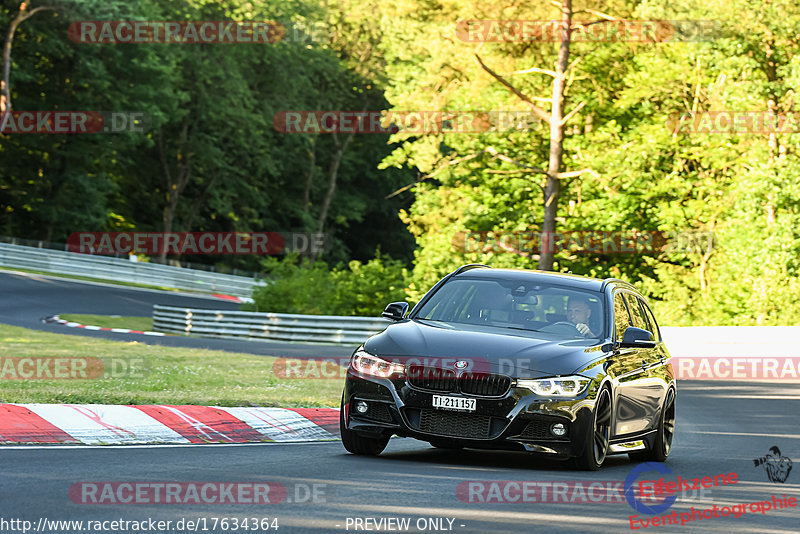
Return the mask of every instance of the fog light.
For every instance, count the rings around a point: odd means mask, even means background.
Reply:
[[[565,425],[560,423],[556,423],[551,426],[551,432],[554,436],[561,437],[565,435],[567,431]]]
[[[356,409],[359,413],[363,414],[367,412],[368,410],[368,406],[366,402],[362,401],[358,401],[356,404]]]

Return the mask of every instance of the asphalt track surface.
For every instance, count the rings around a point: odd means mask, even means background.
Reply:
[[[282,357],[302,358],[317,357],[346,357],[352,354],[355,347],[334,346],[329,345],[270,342],[256,342],[232,339],[194,338],[175,336],[156,337],[139,334],[125,334],[69,328],[61,325],[43,323],[42,319],[49,316],[66,313],[147,317],[152,316],[152,307],[156,304],[180,307],[189,307],[222,310],[238,310],[238,303],[207,296],[132,288],[108,284],[90,283],[40,275],[0,271],[0,323],[62,334],[87,336],[118,341],[136,341],[153,345],[221,350]]]
[[[373,459],[346,454],[340,442],[327,443],[116,447],[35,446],[0,447],[0,532],[22,532],[10,520],[28,520],[36,527],[40,520],[172,521],[172,532],[187,532],[173,528],[180,519],[199,521],[196,532],[269,532],[263,529],[223,529],[219,518],[277,518],[280,533],[366,532],[467,532],[471,533],[602,532],[631,532],[629,516],[652,517],[635,511],[627,502],[596,503],[573,500],[570,491],[564,503],[523,502],[518,492],[508,494],[519,501],[510,503],[462,502],[455,491],[460,483],[498,481],[583,483],[623,481],[637,465],[625,456],[610,457],[600,472],[579,472],[564,464],[517,453],[469,450],[444,452],[416,440],[394,438],[381,456]],[[669,513],[771,500],[773,495],[800,498],[800,467],[795,466],[784,483],[770,482],[763,467],[756,467],[753,460],[766,455],[771,447],[778,446],[784,456],[800,462],[800,386],[779,382],[755,384],[692,381],[680,383],[677,402],[677,428],[673,451],[666,464],[672,473],[662,475],[654,471],[641,474],[639,480],[711,477],[736,472],[738,483],[706,490],[704,495],[686,493],[659,517]],[[233,308],[229,303],[184,295],[162,294],[2,273],[0,277],[0,322],[61,333],[73,330],[37,322],[45,315],[67,312],[147,316],[153,303]],[[202,482],[283,483],[289,498],[277,504],[82,504],[70,499],[69,488],[79,482]],[[744,516],[696,520],[685,524],[638,529],[647,532],[762,532],[785,533],[800,531],[800,507],[762,513],[749,511]],[[237,350],[237,345],[260,345],[245,352],[272,354],[282,346],[238,341],[176,338],[150,339],[145,342]],[[409,519],[409,529],[378,529],[372,520]],[[102,532],[98,530],[57,529],[51,526],[46,532]],[[436,529],[417,520],[438,519],[443,526]],[[317,498],[308,498],[309,490],[317,483]],[[90,334],[120,340],[128,336]],[[104,532],[134,532],[118,528]]]
[[[354,532],[355,518],[410,518],[409,532],[529,533],[546,532],[630,532],[629,516],[636,513],[628,503],[472,503],[459,501],[455,490],[460,482],[501,480],[516,481],[623,481],[637,464],[623,456],[611,457],[599,472],[583,472],[547,460],[538,460],[525,454],[468,450],[455,452],[441,451],[416,440],[395,438],[381,456],[372,459],[347,454],[339,442],[299,444],[205,445],[186,447],[0,447],[0,517],[37,521],[41,518],[64,520],[156,520],[205,519],[209,531],[214,517],[276,517],[282,533]],[[673,471],[665,477],[673,481],[676,474],[689,479],[737,472],[738,483],[706,490],[705,496],[688,494],[674,503],[670,512],[768,500],[774,495],[800,498],[800,468],[795,468],[784,483],[769,482],[765,470],[752,462],[777,444],[786,457],[800,458],[798,392],[779,385],[737,385],[707,382],[680,383],[677,430],[673,452],[666,464]],[[72,501],[68,492],[72,483],[93,481],[142,482],[278,482],[287,487],[290,501],[277,504],[79,504]],[[640,529],[649,532],[798,532],[800,507],[783,510],[707,519],[695,523]],[[452,518],[452,530],[416,529],[418,518]],[[316,502],[305,498],[312,485],[319,483]],[[658,479],[663,476],[653,471],[641,475],[640,480]]]

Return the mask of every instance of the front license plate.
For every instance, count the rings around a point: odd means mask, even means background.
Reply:
[[[434,408],[438,408],[448,410],[465,411],[472,412],[476,410],[476,399],[449,396],[433,395],[432,398]]]

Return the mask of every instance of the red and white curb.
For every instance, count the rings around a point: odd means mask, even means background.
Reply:
[[[339,410],[332,408],[319,409],[256,407],[216,407],[189,405],[102,405],[80,404],[0,404],[0,444],[31,443],[109,445],[148,444],[188,444],[327,441],[339,439]]]
[[[165,336],[166,334],[161,332],[143,331],[128,329],[103,327],[91,325],[84,325],[80,323],[67,321],[62,319],[57,315],[53,315],[42,319],[42,322],[49,323],[57,323],[69,327],[78,328],[95,331],[106,331],[115,333],[140,334],[154,336]]]
[[[254,299],[247,297],[238,297],[229,295],[219,294],[212,294],[212,296],[222,300],[226,300],[239,303],[254,303]]]

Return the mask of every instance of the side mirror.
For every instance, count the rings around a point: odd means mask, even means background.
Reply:
[[[382,317],[392,321],[399,321],[403,319],[408,311],[409,305],[407,302],[396,302],[388,304],[382,314]]]
[[[622,342],[620,343],[620,347],[624,348],[628,347],[645,348],[654,348],[656,345],[653,334],[646,330],[634,327],[628,327],[624,333]]]

